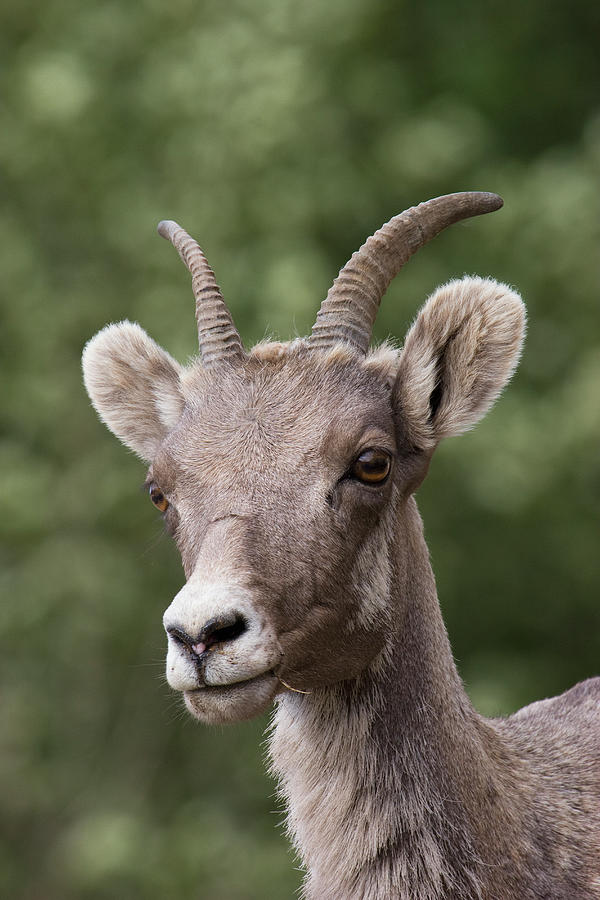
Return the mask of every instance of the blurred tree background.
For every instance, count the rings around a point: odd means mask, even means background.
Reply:
[[[155,235],[158,219],[175,217],[202,242],[246,341],[306,332],[336,271],[371,232],[390,216],[428,197],[463,189],[493,190],[505,197],[504,211],[454,227],[420,252],[389,290],[378,319],[377,337],[402,337],[419,304],[438,283],[466,272],[489,274],[516,285],[528,303],[530,326],[524,361],[508,393],[475,432],[441,446],[420,497],[444,611],[461,671],[476,705],[487,714],[505,713],[600,671],[599,533],[600,465],[600,208],[600,5],[589,0],[490,3],[389,0],[214,0],[126,1],[24,0],[4,6],[0,14],[1,362],[3,369],[0,458],[3,479],[0,689],[2,698],[0,896],[22,900],[214,898],[229,900],[291,897],[301,879],[277,823],[282,819],[262,762],[261,722],[213,731],[193,724],[163,681],[162,612],[183,581],[179,561],[149,501],[139,491],[145,468],[99,424],[82,389],[79,362],[83,343],[108,321],[135,319],[182,362],[196,351],[193,303],[188,277],[174,251]]]

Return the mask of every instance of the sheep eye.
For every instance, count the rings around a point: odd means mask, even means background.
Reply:
[[[391,466],[391,460],[390,456],[386,451],[375,449],[368,449],[361,454],[354,463],[350,472],[351,476],[367,484],[375,484],[384,482],[388,476]]]
[[[169,506],[169,502],[160,489],[156,485],[152,485],[149,489],[150,498],[155,506],[162,512],[165,512]]]

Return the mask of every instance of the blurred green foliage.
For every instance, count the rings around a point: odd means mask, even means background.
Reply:
[[[335,273],[368,234],[399,210],[436,194],[465,189],[497,190],[506,200],[503,212],[453,228],[416,256],[387,294],[377,325],[377,337],[402,336],[420,301],[440,282],[468,270],[515,283],[529,304],[529,337],[522,366],[506,396],[476,432],[441,447],[420,497],[443,606],[459,664],[475,702],[486,713],[503,713],[599,671],[600,319],[598,306],[600,229],[599,5],[585,0],[494,4],[352,0],[217,0],[126,3],[23,0],[0,11],[0,139],[2,295],[0,354],[3,370],[0,465],[4,474],[1,557],[0,656],[2,710],[0,896],[28,900],[207,897],[237,900],[290,897],[300,880],[291,854],[274,825],[281,819],[260,759],[263,722],[221,730],[196,727],[163,683],[162,611],[183,581],[178,559],[139,488],[145,471],[98,423],[81,386],[79,362],[83,342],[110,320],[136,319],[183,362],[196,348],[189,280],[174,252],[154,235],[159,218],[176,217],[201,240],[246,341],[306,332]]]

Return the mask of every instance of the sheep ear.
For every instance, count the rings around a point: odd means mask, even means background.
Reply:
[[[518,363],[525,331],[525,311],[521,298],[507,286],[488,279],[464,278],[438,288],[421,309],[407,335],[401,355],[394,388],[395,406],[401,426],[413,446],[431,451],[442,438],[461,433],[475,425],[491,406],[511,377]]]
[[[123,321],[105,328],[89,341],[84,350],[82,361],[85,386],[93,405],[101,419],[120,440],[146,461],[151,462],[162,440],[178,421],[183,410],[184,402],[181,386],[182,368],[171,356],[154,342],[139,325]]]

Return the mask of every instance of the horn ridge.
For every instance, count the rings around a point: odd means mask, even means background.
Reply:
[[[174,245],[192,277],[192,286],[195,299],[195,307],[200,353],[204,366],[208,368],[219,364],[221,360],[233,361],[244,358],[246,354],[240,337],[216,280],[214,273],[198,243],[182,228],[175,221],[163,220],[158,224],[158,233]]]
[[[417,250],[448,226],[463,219],[497,210],[504,204],[498,195],[485,192],[462,192],[434,198],[409,209],[391,219],[366,240],[340,271],[321,306],[308,341],[313,346],[328,348],[341,341],[351,345],[362,354],[366,354],[371,339],[372,329],[381,300],[390,283],[404,265]]]

